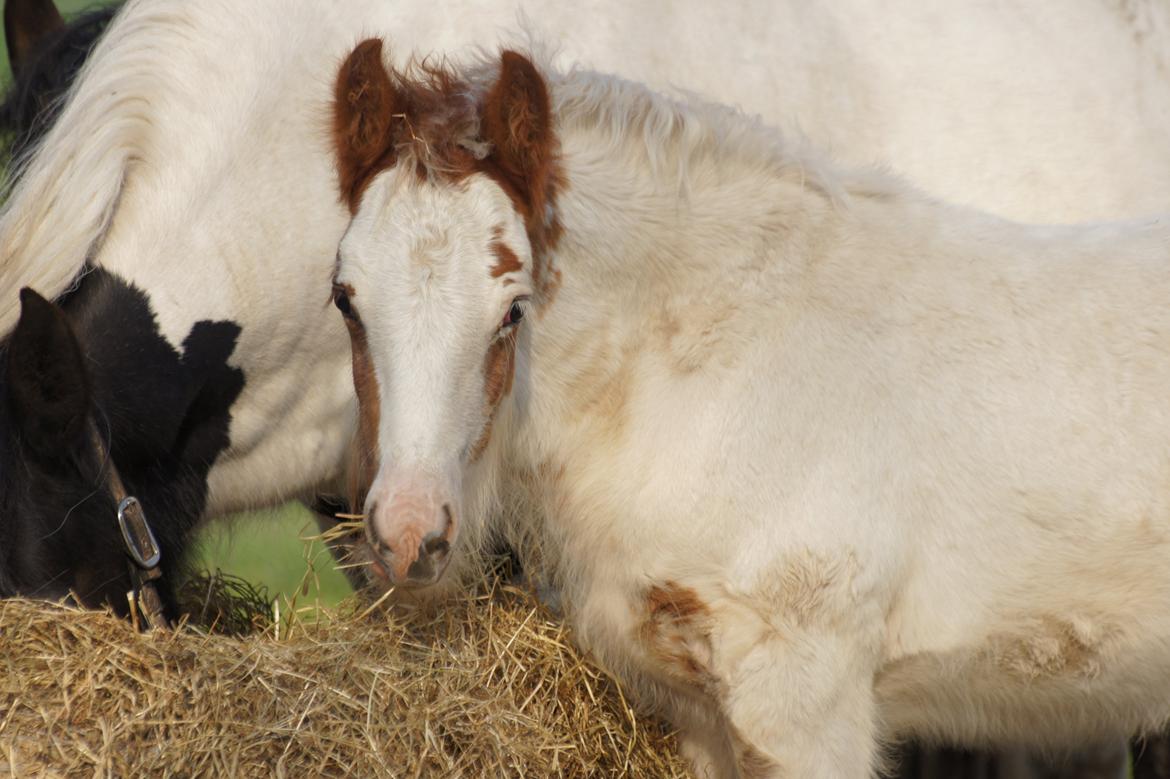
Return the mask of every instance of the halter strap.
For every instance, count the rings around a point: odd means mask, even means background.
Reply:
[[[161,549],[151,529],[140,501],[128,492],[104,441],[91,420],[90,433],[93,446],[100,462],[105,465],[107,486],[117,503],[116,518],[124,544],[132,587],[126,594],[132,615],[142,613],[150,629],[169,628],[170,624],[155,582],[161,577]]]

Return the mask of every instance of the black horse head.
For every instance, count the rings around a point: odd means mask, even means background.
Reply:
[[[178,351],[161,335],[145,294],[113,275],[96,269],[59,307],[29,290],[21,291],[22,313],[17,327],[0,349],[0,594],[60,598],[73,593],[84,606],[110,605],[125,614],[131,581],[129,562],[116,518],[118,498],[111,486],[111,468],[144,506],[163,553],[162,596],[173,608],[173,589],[189,539],[206,503],[208,473],[218,454],[228,445],[229,410],[244,384],[242,372],[227,365],[240,329],[228,322],[198,322]]]

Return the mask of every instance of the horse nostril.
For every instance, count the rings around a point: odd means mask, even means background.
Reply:
[[[445,555],[450,549],[450,538],[452,526],[452,515],[450,504],[443,504],[442,510],[445,520],[442,530],[429,533],[425,538],[420,548],[420,554],[437,555]]]
[[[449,505],[443,505],[443,511],[446,521],[442,530],[433,531],[425,536],[419,546],[417,560],[408,568],[408,579],[415,583],[426,584],[436,581],[446,567],[447,558],[451,548],[450,537],[452,526],[452,515]]]
[[[449,551],[450,547],[449,541],[441,533],[435,532],[428,535],[420,547],[420,556],[440,555],[445,554]]]

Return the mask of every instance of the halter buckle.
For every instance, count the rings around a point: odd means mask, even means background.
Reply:
[[[127,496],[120,501],[117,510],[117,517],[127,552],[135,564],[145,570],[157,567],[161,558],[161,551],[157,541],[148,523],[143,509],[138,499],[133,496]]]

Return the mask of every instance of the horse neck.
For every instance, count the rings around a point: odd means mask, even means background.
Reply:
[[[756,304],[774,306],[836,218],[836,186],[814,158],[786,152],[778,136],[741,116],[714,109],[692,111],[644,94],[635,96],[645,102],[634,121],[602,110],[561,120],[563,170],[566,184],[556,204],[562,232],[548,259],[552,284],[531,328],[526,369],[530,377],[526,422],[548,431],[588,414],[604,414],[607,406],[645,371],[640,365],[658,364],[654,351],[671,352],[675,340],[702,337],[703,324],[743,327]],[[530,452],[531,464],[548,458],[549,451]],[[646,139],[662,136],[653,149]],[[548,443],[546,434],[530,438]]]

